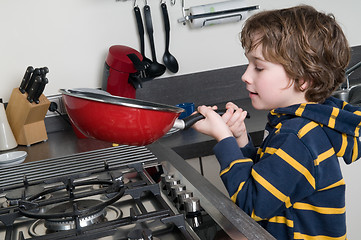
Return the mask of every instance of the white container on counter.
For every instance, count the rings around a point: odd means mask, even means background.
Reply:
[[[16,147],[18,145],[11,129],[9,124],[5,110],[3,103],[0,103],[0,151],[12,149]]]

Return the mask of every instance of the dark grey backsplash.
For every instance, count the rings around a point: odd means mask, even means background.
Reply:
[[[202,72],[152,80],[143,84],[143,88],[137,90],[137,98],[139,99],[146,100],[173,105],[184,102],[193,102],[197,105],[217,103],[235,99],[247,97],[248,94],[245,88],[245,84],[241,81],[241,77],[247,66],[237,66],[235,67],[226,68]]]
[[[247,98],[248,94],[245,88],[245,84],[241,81],[241,77],[246,68],[246,65],[232,67],[196,73],[183,75],[152,80],[143,84],[143,88],[137,90],[137,98],[150,101],[172,105],[184,102],[194,102],[196,106],[204,104],[207,105],[215,104]],[[349,66],[352,66],[361,60],[361,46],[352,47],[352,58]],[[361,80],[361,67],[351,75],[350,80],[352,82]]]
[[[361,45],[359,46],[352,47],[352,57],[349,66],[350,67],[354,66],[356,64],[361,61]],[[352,74],[349,78],[351,84],[361,83],[361,67],[356,70]]]

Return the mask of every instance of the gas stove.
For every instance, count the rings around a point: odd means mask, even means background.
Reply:
[[[235,227],[237,220],[230,225],[231,219],[225,214],[214,211],[212,204],[205,198],[207,194],[198,191],[185,175],[168,161],[161,161],[164,156],[172,158],[175,165],[179,164],[180,157],[170,150],[166,150],[155,144],[155,146],[145,147],[122,146],[76,154],[69,156],[38,161],[0,169],[0,239],[11,240],[39,239],[120,239],[170,239],[229,239],[228,234],[234,239],[253,239]],[[249,229],[259,239],[272,239],[256,224]],[[245,225],[249,225],[248,218]]]

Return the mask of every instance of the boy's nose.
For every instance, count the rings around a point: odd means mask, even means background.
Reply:
[[[248,70],[248,66],[246,70],[244,73],[241,77],[241,80],[244,82],[249,84],[251,80],[247,70]]]

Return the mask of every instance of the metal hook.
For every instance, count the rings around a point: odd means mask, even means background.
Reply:
[[[186,17],[186,13],[185,4],[185,0],[182,0],[182,11],[183,17]]]
[[[146,6],[147,4],[148,6],[148,0],[144,0]]]
[[[171,0],[171,5],[175,5],[176,1],[177,0]],[[166,0],[161,0],[160,3],[161,4],[166,3]]]
[[[133,8],[138,7],[137,3],[136,5],[137,0],[134,0]]]

